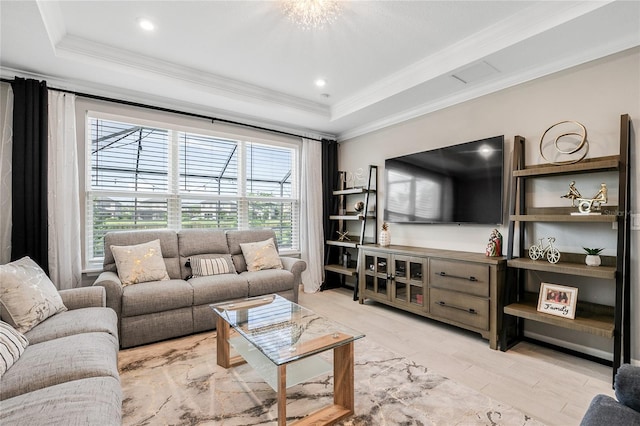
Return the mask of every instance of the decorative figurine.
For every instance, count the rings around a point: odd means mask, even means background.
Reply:
[[[553,246],[553,244],[555,241],[555,237],[547,237],[549,244],[548,246],[544,247],[543,242],[544,238],[540,238],[538,244],[532,245],[529,249],[529,257],[533,260],[537,260],[546,256],[547,260],[553,264],[557,263],[560,259],[560,253],[558,249]]]
[[[502,256],[502,236],[500,232],[496,229],[494,229],[490,236],[489,242],[486,249],[486,255],[491,257]]]
[[[580,214],[598,214],[602,204],[605,204],[608,200],[606,183],[602,183],[600,188],[593,198],[583,198],[575,186],[575,181],[572,181],[569,186],[569,190],[567,194],[561,196],[561,198],[569,198],[572,202],[572,207],[576,206],[575,204],[577,201]],[[595,211],[595,213],[591,211]]]
[[[569,186],[569,190],[567,194],[561,196],[561,198],[567,198],[571,199],[572,203],[572,207],[575,207],[575,200],[582,197],[580,193],[575,186],[575,181],[571,181],[570,185]]]

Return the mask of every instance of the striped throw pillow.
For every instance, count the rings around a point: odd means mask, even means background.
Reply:
[[[18,360],[28,345],[28,341],[26,337],[8,324],[0,320],[0,377]]]
[[[224,255],[216,257],[206,257],[194,256],[189,259],[192,271],[192,277],[198,277],[222,274],[235,274],[236,271],[230,255]]]

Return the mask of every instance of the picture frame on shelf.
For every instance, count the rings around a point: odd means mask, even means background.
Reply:
[[[575,315],[577,303],[578,288],[548,283],[541,283],[538,302],[537,311],[544,313],[571,319],[575,319]]]

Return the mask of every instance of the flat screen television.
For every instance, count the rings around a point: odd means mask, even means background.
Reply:
[[[469,224],[503,224],[504,136],[496,136],[489,138],[402,156],[385,160],[385,199],[384,220],[391,223],[426,223]]]

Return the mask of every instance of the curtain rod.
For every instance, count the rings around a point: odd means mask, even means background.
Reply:
[[[254,129],[294,137],[303,138],[316,141],[323,142],[323,139],[314,138],[283,131],[240,122],[193,113],[162,107],[107,97],[51,87],[47,87],[48,89],[96,100],[112,102],[125,105],[150,109],[158,111],[182,115],[197,118],[211,120],[213,124],[215,121]],[[0,78],[0,81],[10,83],[14,81],[13,79]]]

